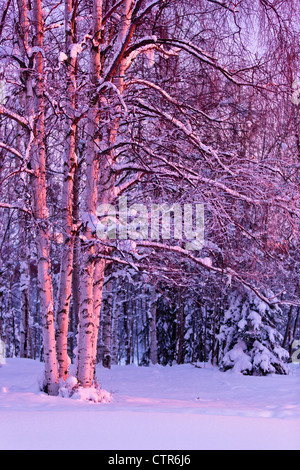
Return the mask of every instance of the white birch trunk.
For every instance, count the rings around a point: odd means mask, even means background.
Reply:
[[[51,266],[50,259],[50,246],[49,217],[46,198],[46,159],[44,141],[44,108],[43,57],[40,51],[35,54],[35,68],[27,70],[23,75],[25,83],[25,109],[27,118],[32,128],[27,146],[31,159],[31,164],[34,175],[32,179],[33,211],[36,223],[36,239],[37,257],[38,285],[41,315],[42,319],[43,346],[45,367],[44,380],[42,385],[45,391],[51,395],[56,395],[58,391],[58,369],[57,365],[54,316],[53,288],[50,270]],[[21,41],[24,57],[29,55],[29,38],[30,26],[27,14],[27,5],[25,0],[18,0],[19,16],[22,34]],[[43,25],[41,0],[33,0],[33,25],[35,40],[34,45],[39,49],[43,49]],[[36,77],[35,87],[33,92],[33,71]]]
[[[37,77],[35,87],[35,114],[36,130],[34,152],[31,161],[33,170],[35,175],[33,179],[34,212],[36,221],[38,225],[36,238],[38,261],[38,280],[42,321],[45,370],[45,390],[51,395],[56,395],[58,392],[58,371],[56,353],[53,292],[52,281],[50,271],[50,253],[49,242],[50,238],[49,225],[49,217],[46,198],[46,159],[44,141],[44,100],[43,96],[44,92],[43,79],[43,57],[41,52],[37,52],[35,60]],[[33,5],[33,12],[35,31],[35,45],[39,48],[43,48],[43,25],[41,0],[34,0]]]
[[[80,239],[77,233],[74,240],[73,255],[73,264],[72,287],[72,302],[73,306],[72,313],[72,323],[73,335],[72,348],[73,356],[75,356],[74,375],[77,375],[78,365],[78,355],[77,353],[78,349],[77,338],[79,321],[80,301]],[[80,216],[79,206],[80,194],[80,188],[81,168],[79,163],[76,167],[74,176],[73,197],[73,217],[75,225],[79,224]],[[78,157],[81,161],[81,155],[80,148],[77,149],[79,153]]]
[[[76,91],[76,65],[77,59],[70,54],[72,45],[75,41],[74,28],[71,20],[72,12],[72,0],[65,0],[65,21],[66,53],[68,57],[66,68],[66,80],[67,84],[66,97],[67,104],[66,106],[67,116],[65,124],[65,132],[66,136],[65,140],[64,159],[64,177],[62,197],[62,225],[64,229],[64,240],[61,264],[60,279],[57,314],[57,354],[59,366],[59,376],[65,380],[68,378],[70,360],[68,356],[68,334],[70,303],[72,292],[72,281],[74,249],[73,218],[73,201],[74,179],[75,170],[77,162],[76,153],[76,125],[74,121],[76,105],[75,95]]]
[[[94,187],[92,191],[95,195],[99,204],[112,203],[114,200],[114,194],[115,174],[111,172],[111,166],[114,162],[115,155],[113,151],[106,155],[106,159],[100,162],[100,167],[95,171],[99,173],[99,187],[98,194]],[[94,284],[96,287],[94,293],[94,355],[96,347],[98,335],[102,297],[104,277],[106,263],[103,261],[98,263],[94,272]],[[121,45],[130,25],[133,0],[126,0],[123,8],[123,12],[116,47]],[[107,358],[106,364],[109,368],[111,364],[111,314],[110,317],[106,316],[104,320],[105,354]],[[119,118],[113,119],[108,129],[107,142],[108,147],[112,147],[115,143],[117,138],[119,126]],[[124,88],[124,79],[125,69],[124,62],[121,61],[117,76],[114,80],[114,84],[122,95]],[[96,55],[94,58],[93,75],[96,77],[100,76],[100,64],[98,61],[100,56]],[[98,1],[96,11],[100,12],[100,6]],[[88,135],[94,135],[95,129],[92,129]],[[97,124],[97,120],[92,116],[93,122]],[[96,209],[96,201],[93,202],[94,210]],[[115,112],[118,110],[119,106],[116,106]],[[98,32],[100,29],[100,24],[98,24]]]
[[[30,256],[28,244],[27,233],[27,217],[25,214],[21,216],[21,221],[20,225],[22,245],[23,249],[22,250],[20,265],[20,277],[21,311],[20,345],[20,358],[26,358],[31,357],[30,344],[30,327],[31,323],[30,314],[30,274],[29,270],[30,262]]]
[[[94,301],[94,282],[95,260],[94,238],[93,231],[91,224],[87,223],[84,232],[84,236],[85,240],[82,244],[82,263],[80,289],[80,304],[78,350],[78,368],[77,372],[80,385],[87,388],[92,386],[94,377],[96,359],[95,354],[95,343],[97,340],[95,332]],[[91,82],[90,101],[90,107],[88,115],[88,140],[86,158],[86,183],[83,208],[83,219],[91,218],[91,222],[96,215],[97,203],[97,184],[99,168],[97,157],[97,151],[94,138],[95,139],[99,124],[98,101],[94,96],[100,77],[101,66],[100,59],[101,26],[102,22],[102,0],[94,0],[93,7],[93,16],[94,20],[93,31],[93,40],[91,45],[90,58],[90,78]]]
[[[116,155],[112,152],[99,162],[97,153],[96,138],[99,125],[99,100],[98,95],[95,91],[99,83],[101,70],[100,53],[102,14],[102,0],[93,0],[93,16],[94,20],[93,31],[93,38],[90,55],[90,79],[91,83],[90,102],[90,107],[88,115],[88,139],[86,159],[86,185],[84,199],[84,220],[90,217],[91,223],[87,223],[84,233],[85,240],[82,244],[81,294],[79,328],[78,355],[78,382],[85,387],[90,387],[93,382],[94,372],[96,361],[96,345],[98,336],[100,311],[99,304],[102,298],[102,289],[101,284],[104,280],[105,262],[95,265],[94,233],[91,226],[96,214],[97,204],[112,203],[114,199],[114,191],[115,175],[110,169]],[[123,13],[116,43],[116,48],[120,47],[131,24],[131,15],[134,2],[130,0],[126,0],[123,7]],[[112,119],[107,138],[107,146],[112,146],[116,141],[119,128],[119,118]],[[122,94],[124,85],[125,61],[121,60],[114,84]],[[95,304],[95,292],[92,286],[98,286],[97,300]],[[97,190],[98,176],[99,178],[99,190]]]

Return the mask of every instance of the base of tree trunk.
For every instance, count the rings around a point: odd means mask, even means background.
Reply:
[[[59,396],[66,398],[70,398],[81,401],[89,401],[95,403],[110,403],[112,400],[112,395],[108,392],[100,388],[99,384],[95,380],[91,387],[85,388],[79,385],[77,380],[75,376],[70,376],[66,382],[61,381],[59,391]]]

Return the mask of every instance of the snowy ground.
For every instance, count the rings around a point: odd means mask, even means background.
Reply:
[[[113,394],[113,401],[109,404],[96,404],[58,397],[49,397],[38,391],[37,379],[42,371],[42,364],[30,360],[10,359],[0,370],[0,450],[42,449],[83,450],[94,449],[117,450],[156,450],[269,449],[300,450],[300,365],[292,365],[290,376],[247,377],[229,373],[222,373],[210,367],[200,369],[189,365],[163,368],[159,366],[144,368],[132,366],[114,367],[110,372],[99,367],[97,374],[102,387]]]

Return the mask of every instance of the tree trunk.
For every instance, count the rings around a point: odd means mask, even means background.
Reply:
[[[33,188],[34,212],[37,228],[36,239],[37,249],[38,283],[40,298],[40,304],[42,320],[43,338],[45,369],[45,379],[44,388],[51,395],[56,395],[58,392],[58,370],[56,352],[53,291],[52,281],[50,271],[51,267],[49,241],[50,241],[49,220],[49,215],[47,206],[46,189],[46,160],[44,140],[44,94],[43,71],[43,58],[42,53],[38,51],[35,58],[36,68],[36,75],[34,107],[35,113],[35,139],[31,162],[34,175],[32,186]],[[33,21],[35,29],[35,46],[41,50],[43,46],[43,25],[41,0],[34,0],[33,5]]]
[[[221,307],[220,302],[216,301],[215,303],[214,310],[213,318],[212,333],[211,355],[211,363],[214,367],[214,365],[219,365],[219,342],[217,338],[220,319],[221,313]]]
[[[78,350],[78,380],[81,386],[86,388],[91,387],[93,383],[96,359],[95,352],[95,341],[97,341],[95,330],[94,301],[94,282],[95,260],[94,235],[97,223],[94,222],[96,217],[97,203],[97,187],[99,168],[98,158],[96,145],[97,141],[97,134],[99,121],[97,89],[100,78],[100,72],[101,68],[100,57],[102,13],[102,0],[94,0],[93,5],[93,16],[94,20],[93,31],[93,40],[91,45],[90,58],[90,78],[91,82],[90,99],[90,106],[88,114],[88,137],[86,157],[86,184],[84,196],[84,204],[82,218],[85,224],[83,235],[84,235],[84,240],[81,245],[82,257],[81,261],[82,265],[81,272],[79,329]]]
[[[75,370],[77,370],[78,363],[77,361],[78,357],[76,353],[77,347],[76,341],[78,332],[77,330],[79,323],[80,301],[80,239],[77,232],[74,239],[73,254],[73,264],[72,287],[72,316],[71,320],[73,335],[73,339],[70,346],[73,348],[71,350],[76,362],[75,366]],[[79,224],[80,215],[79,206],[79,201],[81,170],[81,146],[78,146],[79,158],[78,164],[75,169],[74,179],[73,196],[73,218],[75,225]]]
[[[299,319],[300,307],[298,307],[297,313],[294,324],[292,339],[292,341],[294,341],[296,337],[298,325]]]
[[[185,324],[184,305],[182,305],[180,301],[179,301],[177,313],[176,324],[176,348],[177,364],[183,364],[184,362],[184,336]]]
[[[21,217],[20,225],[22,248],[20,268],[20,277],[21,317],[20,340],[20,358],[27,358],[31,357],[30,344],[31,344],[30,337],[30,271],[29,273],[30,265],[30,252],[28,244],[27,229],[28,220],[26,214],[22,214]]]
[[[110,369],[111,367],[111,339],[112,321],[113,299],[113,293],[112,291],[113,287],[113,283],[112,278],[109,278],[106,284],[106,290],[104,299],[103,312],[103,319],[102,338],[103,350],[102,359],[102,363],[104,367]]]
[[[129,310],[129,303],[126,299],[123,304],[124,312],[124,319],[125,339],[125,365],[130,365],[131,359],[131,324],[130,319],[131,321]]]
[[[156,318],[156,290],[154,286],[150,286],[150,306],[149,310],[150,324],[150,359],[151,363],[155,365],[158,361],[157,345],[157,341]]]
[[[94,276],[94,289],[93,293],[94,303],[94,334],[95,338],[94,345],[94,351],[95,363],[97,356],[97,348],[99,332],[100,322],[100,316],[102,307],[103,293],[104,280],[105,274],[106,262],[103,258],[96,261]]]
[[[42,325],[45,369],[43,387],[45,391],[51,395],[56,395],[58,391],[58,375],[54,321],[54,309],[52,281],[50,271],[50,252],[49,243],[50,239],[49,222],[46,193],[46,160],[44,140],[44,105],[43,56],[41,52],[43,46],[43,25],[41,0],[34,0],[32,13],[35,39],[34,44],[38,50],[35,54],[35,61],[30,60],[28,69],[22,72],[25,88],[25,112],[31,127],[26,153],[31,156],[31,165],[34,175],[32,179],[33,209],[36,225],[36,242],[37,254],[38,286]],[[24,57],[29,54],[29,36],[30,26],[27,14],[26,0],[18,0],[19,16],[21,27],[21,41]],[[36,77],[34,92],[33,91],[33,72]],[[33,63],[36,64],[33,70]]]
[[[113,311],[113,323],[112,344],[112,364],[117,366],[118,362],[119,340],[119,326],[120,306],[121,298],[120,289],[117,290],[115,302],[115,307]]]
[[[291,339],[292,333],[292,320],[293,306],[291,306],[288,315],[288,320],[284,337],[282,345],[283,349],[284,348],[288,346],[290,350]]]
[[[70,303],[72,292],[73,259],[74,253],[73,212],[73,198],[75,169],[77,164],[76,147],[76,125],[75,121],[76,101],[76,70],[77,56],[70,53],[71,48],[75,41],[75,33],[74,28],[75,22],[71,20],[75,17],[75,12],[72,11],[72,0],[65,0],[65,38],[66,54],[69,55],[66,67],[66,81],[67,85],[66,98],[65,144],[64,155],[64,177],[62,197],[62,226],[64,230],[63,237],[64,239],[61,265],[57,317],[57,352],[59,367],[59,376],[65,380],[68,378],[70,360],[68,356],[68,334]]]

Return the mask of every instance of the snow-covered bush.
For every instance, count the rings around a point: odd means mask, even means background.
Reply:
[[[229,306],[225,312],[223,321],[218,337],[220,344],[220,352],[221,356],[220,369],[224,371],[231,370],[247,375],[266,375],[271,373],[284,374],[288,374],[289,369],[286,364],[289,355],[287,351],[280,346],[282,342],[282,336],[277,329],[282,315],[281,309],[277,306],[270,306],[258,298],[254,293],[238,290],[233,292],[230,298]]]

